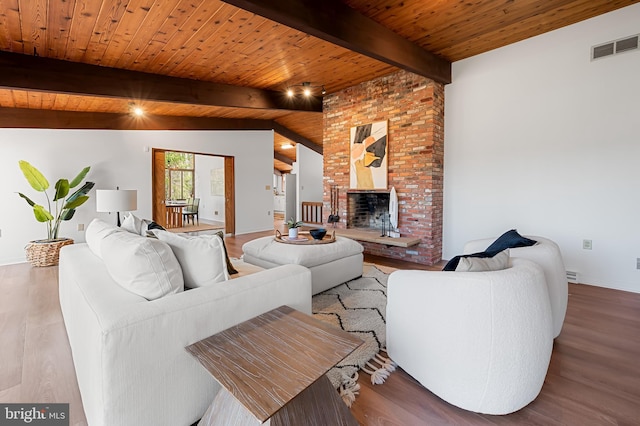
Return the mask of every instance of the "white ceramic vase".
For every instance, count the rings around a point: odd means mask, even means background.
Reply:
[[[297,228],[289,228],[289,235],[288,233],[289,239],[297,239],[298,237],[298,232],[299,228],[295,227]]]

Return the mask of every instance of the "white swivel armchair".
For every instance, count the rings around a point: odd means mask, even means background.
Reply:
[[[541,266],[544,272],[549,293],[553,322],[553,337],[555,338],[560,334],[565,317],[568,300],[568,283],[565,268],[560,250],[557,244],[551,240],[537,236],[525,236],[538,242],[537,244],[527,247],[514,248],[510,249],[510,256],[531,260]],[[484,251],[496,238],[490,238],[471,241],[466,243],[463,250],[464,254],[476,253]]]
[[[508,269],[488,272],[452,272],[405,270],[393,272],[388,279],[387,329],[387,348],[389,356],[403,369],[440,398],[463,409],[486,414],[507,414],[518,410],[533,401],[541,390],[548,368],[553,345],[551,309],[543,271],[538,265],[526,259],[511,259]]]

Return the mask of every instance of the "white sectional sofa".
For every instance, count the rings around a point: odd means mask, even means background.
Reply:
[[[89,426],[139,426],[146,425],[188,426],[200,418],[212,401],[220,386],[184,348],[193,343],[279,306],[286,305],[306,313],[311,314],[311,274],[308,268],[297,265],[286,265],[233,279],[149,300],[125,289],[112,278],[104,262],[85,243],[66,246],[61,252],[59,271],[59,296],[85,412]]]

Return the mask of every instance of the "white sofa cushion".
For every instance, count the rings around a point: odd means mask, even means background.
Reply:
[[[91,251],[102,260],[101,244],[104,238],[109,235],[115,232],[122,232],[122,229],[96,218],[91,221],[85,232],[85,239]]]
[[[153,232],[160,240],[167,243],[171,248],[181,266],[184,279],[185,286],[192,288],[201,287],[228,280],[229,276],[227,269],[225,253],[223,243],[219,236],[215,235],[206,235],[194,236],[178,235],[167,231],[157,230]]]
[[[169,245],[156,239],[144,237],[127,232],[114,232],[103,238],[101,246],[102,258],[111,277],[122,287],[149,300],[157,299],[166,295],[180,292],[184,290],[184,282],[180,265]]]

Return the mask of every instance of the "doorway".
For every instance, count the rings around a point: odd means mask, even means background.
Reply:
[[[207,182],[201,182],[200,186],[210,188],[211,193],[224,198],[224,228],[225,234],[235,234],[235,208],[234,157],[211,154],[206,154],[153,148],[152,185],[153,220],[164,227],[167,228],[167,205],[165,201],[169,198],[177,198],[169,195],[173,192],[180,194],[180,198],[185,198],[185,194],[200,198],[194,189],[189,194],[189,188],[194,188],[195,178],[193,174],[189,175],[189,167],[182,165],[168,171],[167,162],[167,157],[172,158],[179,157],[202,156],[208,159],[219,158],[223,160],[220,168],[213,168],[207,175]],[[190,178],[192,186],[188,186]],[[177,185],[178,180],[181,184]],[[208,208],[205,204],[204,208]]]

